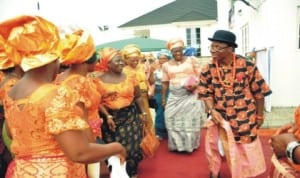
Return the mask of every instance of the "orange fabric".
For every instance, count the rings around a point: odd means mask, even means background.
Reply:
[[[214,100],[214,108],[225,115],[226,113],[226,120],[230,121],[234,136],[237,142],[242,143],[251,143],[255,139],[257,135],[256,114],[256,110],[255,99],[261,99],[273,93],[263,78],[257,67],[253,63],[246,60],[242,58],[236,58],[236,73],[234,83],[234,91],[230,88],[223,88],[219,79],[217,70],[216,65],[210,63],[204,66],[201,73],[200,78],[200,83],[198,89],[197,88],[199,98],[203,100],[212,99]],[[221,80],[227,80],[231,77],[232,71],[230,68],[229,70],[223,71],[224,74]]]
[[[100,100],[101,96],[99,90],[98,92],[97,84],[98,80],[96,78],[84,77],[78,74],[73,74],[64,79],[62,79],[62,75],[58,75],[55,81],[56,84],[64,85],[74,90],[74,92],[77,92],[80,97],[80,101],[84,103],[87,108],[88,112],[88,119],[90,127],[91,127],[95,137],[101,137],[100,127],[102,124],[102,120],[99,116],[98,111],[98,107],[100,103]]]
[[[272,164],[271,164],[269,177],[272,178],[296,178],[300,177],[299,166],[300,165],[291,165],[290,160],[289,162],[287,158],[284,158],[278,159],[274,153],[271,158],[271,160]],[[293,167],[296,166],[298,167]]]
[[[78,30],[71,34],[67,34],[64,39],[61,40],[59,44],[59,52],[60,50],[62,55],[61,58],[61,63],[66,65],[71,64],[78,64],[82,63],[86,61],[92,56],[96,49],[94,43],[92,36],[87,32],[82,30]]]
[[[294,120],[297,127],[297,129],[294,134],[295,134],[295,135],[298,139],[299,141],[300,139],[300,106],[298,106],[295,111],[294,116]]]
[[[300,165],[294,164],[289,162],[293,168],[299,172],[300,172]]]
[[[294,135],[298,138],[296,139],[300,140],[300,106],[299,106],[295,109],[294,116],[294,120],[297,127],[296,131],[295,129]],[[292,168],[300,172],[300,165],[294,164],[290,161],[287,161],[289,165],[291,165]]]
[[[133,44],[128,44],[130,45],[126,45],[122,50],[122,55],[125,60],[130,57],[142,57],[141,51],[137,45]]]
[[[31,175],[38,178],[41,174],[44,177],[49,177],[54,176],[55,173],[60,173],[60,176],[71,177],[78,174],[85,178],[85,165],[71,162],[64,154],[54,136],[63,132],[70,130],[84,130],[88,128],[88,124],[78,115],[78,109],[76,106],[79,96],[74,93],[67,87],[61,87],[51,84],[47,84],[40,87],[28,97],[18,100],[13,100],[7,96],[4,101],[5,116],[7,123],[12,135],[11,151],[15,154],[15,162],[10,171],[11,177],[25,177]],[[53,157],[52,161],[44,161]]]
[[[15,66],[15,62],[12,57],[13,56],[7,55],[10,54],[6,52],[8,49],[8,52],[11,47],[9,47],[9,46],[5,44],[5,41],[1,35],[0,38],[0,70],[7,69]]]
[[[134,98],[134,87],[138,85],[136,80],[135,78],[131,76],[127,76],[125,80],[122,82],[117,84],[111,83],[106,83],[100,80],[99,81],[99,90],[102,95],[101,103],[105,106],[111,109],[119,109],[128,106],[133,102]]]
[[[12,78],[5,82],[5,85],[4,83],[2,87],[1,85],[0,92],[0,100],[3,100],[7,93],[14,85],[19,79],[15,78]]]
[[[62,155],[54,155],[50,157],[39,157],[41,158],[30,157],[20,158],[13,160],[8,169],[6,173],[6,178],[32,178],[41,177],[41,175],[46,178],[47,177],[70,177],[87,178],[87,176],[85,172],[85,169],[81,169],[83,168],[83,164],[75,163],[73,163],[64,156]],[[21,164],[22,165],[21,169],[19,169]],[[18,172],[13,170],[18,169]],[[66,173],[66,170],[68,170],[68,173]]]
[[[96,70],[102,71],[104,72],[108,71],[108,64],[112,59],[115,56],[119,53],[118,50],[115,49],[110,47],[106,47],[108,48],[104,48],[99,51],[100,58],[100,62],[95,66]]]
[[[274,153],[271,160],[273,164],[271,168],[270,174],[272,178],[282,178],[289,177],[294,178],[299,177],[300,173],[300,165],[292,163],[292,162],[285,157],[283,158],[278,159]],[[300,139],[300,106],[298,106],[295,111],[294,116],[295,126],[296,124],[296,129],[294,132],[294,134],[299,141]],[[275,133],[275,135],[287,132],[291,132],[287,129],[289,129],[293,126],[291,125],[286,125],[278,129],[283,131]]]
[[[145,69],[145,65],[139,65],[135,68],[133,68],[127,65],[128,66],[125,66],[123,70],[126,75],[136,78],[138,82],[140,90],[141,90],[141,95],[145,111],[147,114],[147,128],[151,130],[153,129],[153,121],[150,110],[149,105],[148,98],[148,85],[149,87],[148,81],[146,75]]]
[[[5,77],[3,72],[1,70],[0,73],[0,82],[2,82],[3,81]]]
[[[174,39],[169,40],[166,45],[167,49],[171,50],[178,47],[184,47],[184,43],[182,39],[178,38],[174,38]]]
[[[250,177],[254,177],[259,175],[266,171],[266,166],[262,146],[259,137],[254,141],[250,143],[244,144],[239,144],[235,142],[229,122],[223,120],[220,126],[215,125],[210,119],[206,122],[207,130],[205,141],[205,148],[206,154],[209,164],[210,171],[217,175],[220,170],[222,159],[219,152],[217,143],[219,137],[222,142],[222,144],[226,158],[227,163],[229,167],[231,173],[231,177],[238,178]]]
[[[0,35],[4,38],[5,42],[5,51],[8,58],[14,61],[15,64],[20,64],[24,71],[28,71],[28,70],[42,66],[51,62],[58,58],[60,54],[57,50],[58,43],[60,38],[59,37],[58,28],[52,23],[38,16],[19,16],[0,23]]]
[[[127,66],[124,67],[123,70],[124,73],[131,76],[136,77],[137,80],[140,88],[142,90],[147,90],[148,88],[148,83],[146,74],[145,67],[144,65],[139,65],[135,68],[133,68],[127,65]]]
[[[5,75],[4,75],[3,71],[0,71],[0,82],[1,82],[5,79]]]

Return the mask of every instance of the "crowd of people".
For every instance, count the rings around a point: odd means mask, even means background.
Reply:
[[[158,52],[156,56],[151,53],[145,55],[136,44],[129,44],[120,49],[115,49],[109,46],[97,51],[92,36],[86,30],[78,28],[67,34],[59,34],[59,28],[53,23],[39,16],[31,16],[23,15],[0,22],[0,68],[1,72],[0,91],[1,116],[0,121],[1,138],[0,145],[0,177],[12,178],[27,177],[83,177],[96,178],[108,176],[111,169],[104,170],[110,157],[115,156],[120,159],[120,165],[125,164],[126,173],[131,178],[138,177],[139,164],[144,158],[140,144],[143,138],[143,129],[146,128],[153,131],[159,140],[167,139],[170,153],[176,152],[191,154],[201,146],[205,149],[211,178],[219,178],[222,156],[219,149],[223,150],[232,177],[237,178],[255,177],[266,171],[265,159],[260,140],[257,132],[264,122],[264,97],[272,93],[255,64],[234,53],[237,47],[235,34],[225,30],[217,30],[209,40],[211,41],[210,51],[212,56],[212,61],[204,65],[195,55],[195,48],[186,48],[183,39],[175,38],[168,41],[165,49]],[[300,108],[295,113],[295,125],[284,126],[269,140],[274,152],[272,160],[273,166],[270,177],[290,176],[299,177],[300,151],[300,130]],[[206,129],[205,145],[200,145],[200,129]],[[150,113],[149,99],[154,99],[155,117]]]

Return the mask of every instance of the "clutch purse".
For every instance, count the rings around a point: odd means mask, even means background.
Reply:
[[[192,76],[187,77],[186,82],[185,80],[184,86],[186,89],[187,90],[193,92],[196,87],[194,86],[197,86],[199,81],[195,76],[191,75]]]

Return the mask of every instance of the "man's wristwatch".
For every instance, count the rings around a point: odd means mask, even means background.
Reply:
[[[296,162],[294,156],[294,152],[296,148],[300,146],[300,142],[298,141],[293,141],[289,143],[288,144],[286,150],[286,154],[288,159],[293,163],[296,164]]]

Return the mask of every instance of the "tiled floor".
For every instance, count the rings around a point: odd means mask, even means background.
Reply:
[[[270,120],[265,120],[263,125],[262,128],[278,128],[284,125],[293,121],[292,119],[274,119]]]
[[[265,128],[276,128],[280,127],[285,124],[293,122],[294,118],[294,113],[296,108],[294,107],[272,107],[272,108],[271,112],[265,112],[265,114],[266,118],[262,127]]]

